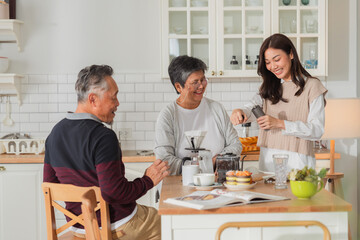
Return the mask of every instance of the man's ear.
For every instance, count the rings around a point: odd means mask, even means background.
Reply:
[[[181,93],[182,88],[180,84],[181,83],[176,82],[175,85],[176,90],[180,93]]]
[[[89,101],[90,105],[95,106],[95,105],[97,101],[97,95],[94,93],[89,93],[88,98],[88,103]]]

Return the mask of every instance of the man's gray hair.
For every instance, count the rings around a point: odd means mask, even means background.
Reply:
[[[98,93],[101,97],[104,92],[108,90],[108,85],[105,79],[106,76],[112,76],[114,70],[110,66],[106,65],[92,65],[87,67],[86,67],[79,72],[77,82],[76,80],[75,88],[78,98],[78,102],[84,102],[87,98],[89,93],[94,92]]]

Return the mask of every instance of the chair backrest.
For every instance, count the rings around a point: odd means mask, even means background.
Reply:
[[[84,225],[83,214],[77,216],[67,210],[55,201],[72,202],[82,202],[82,197],[87,190],[93,189],[95,193],[96,199],[99,203],[95,209],[95,211],[100,210],[100,212],[102,227],[100,231],[102,240],[108,240],[112,239],[111,230],[109,209],[108,205],[102,197],[101,192],[99,187],[80,187],[69,184],[47,183],[43,183],[42,187],[45,198],[46,221],[47,223],[47,240],[57,240],[58,236],[57,235],[72,226],[77,223]],[[58,209],[60,211],[64,214],[72,219],[61,227],[57,228],[55,219],[54,208]]]
[[[304,227],[313,226],[318,226],[323,229],[324,235],[324,240],[331,240],[331,237],[330,233],[328,229],[325,225],[318,221],[266,221],[256,221],[252,222],[230,222],[222,224],[217,230],[215,240],[220,240],[221,233],[227,228],[231,228],[250,227],[275,227],[296,226],[306,226]]]
[[[95,212],[95,208],[97,207],[96,195],[94,190],[90,189],[82,195],[82,203],[81,207],[83,216],[84,216],[84,220],[86,235],[86,239],[89,240],[101,240],[100,232]]]

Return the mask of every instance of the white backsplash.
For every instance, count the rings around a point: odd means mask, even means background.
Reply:
[[[74,88],[76,80],[77,74],[63,74],[59,75],[25,75],[21,83],[22,106],[18,105],[16,97],[11,97],[11,117],[16,124],[10,127],[2,125],[2,121],[5,117],[5,97],[0,104],[0,137],[6,134],[15,132],[28,133],[34,138],[46,138],[55,124],[64,117],[67,111],[75,111],[77,103],[77,99]],[[112,76],[117,82],[119,90],[118,98],[120,103],[112,128],[118,134],[120,129],[126,128],[131,130],[131,137],[126,139],[121,139],[122,149],[127,150],[154,149],[154,134],[156,121],[159,111],[171,101],[175,100],[177,95],[169,79],[161,79],[160,74],[148,73],[116,73]],[[261,83],[259,77],[246,80],[242,79],[210,79],[206,92],[206,97],[216,100],[222,103],[230,115],[232,109],[240,107],[249,100],[258,89]],[[257,134],[257,125],[254,123],[250,130],[250,137]],[[240,136],[242,133],[242,126],[236,127]]]

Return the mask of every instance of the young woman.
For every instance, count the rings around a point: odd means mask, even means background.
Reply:
[[[235,125],[256,120],[260,128],[259,133],[258,144],[261,148],[260,153],[259,166],[260,170],[267,171],[274,171],[272,154],[289,154],[288,166],[288,170],[294,168],[301,169],[306,165],[313,168],[315,167],[315,160],[311,141],[320,139],[324,131],[324,117],[325,95],[327,91],[320,81],[316,78],[312,77],[302,66],[295,48],[290,39],[281,34],[274,34],[266,39],[261,46],[259,55],[258,74],[262,77],[263,81],[258,93],[253,97],[250,103],[245,105],[244,109],[234,109],[231,116],[231,121]],[[265,116],[256,119],[250,110],[256,105],[262,106]]]

